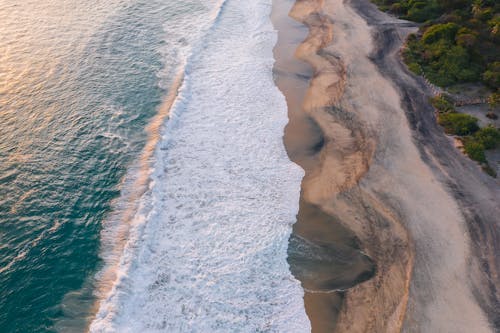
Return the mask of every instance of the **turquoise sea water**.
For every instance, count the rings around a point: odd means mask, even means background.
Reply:
[[[179,50],[190,41],[173,34],[167,23],[202,12],[205,8],[197,1],[124,0],[92,1],[61,0],[39,1],[0,0],[0,332],[80,331],[84,329],[93,301],[93,277],[100,267],[99,253],[102,222],[109,216],[113,200],[120,196],[121,182],[128,168],[139,155],[147,137],[144,129],[164,97],[180,59]]]

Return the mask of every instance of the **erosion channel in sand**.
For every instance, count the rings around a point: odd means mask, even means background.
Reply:
[[[346,2],[339,0],[275,0],[272,18],[279,35],[275,51],[275,82],[287,99],[290,121],[285,131],[284,141],[290,158],[305,170],[298,219],[289,246],[289,261],[292,272],[301,282],[305,291],[304,302],[314,332],[491,332],[496,320],[497,295],[490,281],[495,278],[496,222],[487,216],[498,216],[498,188],[483,177],[479,169],[457,153],[437,126],[432,125],[432,111],[428,107],[428,92],[418,79],[409,74],[401,64],[397,53],[406,35],[416,29],[413,25],[382,14],[366,1]],[[451,175],[450,166],[466,165],[457,171],[467,173],[469,181],[460,184]],[[482,217],[473,209],[481,197]],[[493,247],[476,245],[481,240],[490,241]],[[420,128],[426,122],[427,130]]]

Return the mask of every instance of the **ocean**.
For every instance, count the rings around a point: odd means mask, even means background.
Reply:
[[[72,0],[26,1],[0,0],[0,332],[105,332],[165,331],[170,332],[301,332],[310,328],[302,303],[303,290],[290,273],[286,259],[288,240],[297,210],[302,171],[288,159],[281,140],[287,120],[285,100],[272,81],[272,49],[277,36],[269,20],[271,1],[141,0],[76,1]]]

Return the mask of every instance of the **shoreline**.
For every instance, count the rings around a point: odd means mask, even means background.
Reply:
[[[302,197],[354,235],[361,250],[375,262],[377,269],[374,277],[347,290],[333,305],[341,310],[321,313],[321,302],[305,299],[314,332],[325,332],[334,327],[336,332],[400,332],[453,330],[459,332],[490,332],[498,323],[498,294],[494,282],[498,277],[498,222],[493,219],[500,213],[495,201],[499,194],[498,187],[472,163],[456,151],[433,120],[433,111],[427,100],[428,92],[424,84],[406,70],[399,58],[399,51],[405,36],[414,28],[412,23],[395,19],[377,10],[375,6],[364,0],[343,2],[339,0],[298,0],[289,15],[309,28],[309,35],[295,53],[296,57],[309,63],[314,71],[300,107],[313,119],[322,136],[308,138],[309,149],[314,142],[312,157],[305,160],[290,147],[289,133],[285,133],[285,143],[290,157],[307,171],[302,184]],[[295,233],[303,234],[315,228],[307,219],[294,228]],[[280,87],[289,102],[289,113],[293,115],[290,104],[297,103],[296,95],[293,99]],[[278,65],[281,54],[275,50]],[[328,315],[332,316],[329,323],[324,322]],[[314,238],[319,234],[309,233]]]
[[[144,226],[143,216],[145,208],[141,201],[151,190],[153,172],[155,162],[154,156],[164,138],[164,132],[168,122],[172,115],[171,112],[178,100],[179,95],[183,89],[187,66],[192,53],[189,53],[186,58],[181,60],[163,99],[157,108],[156,112],[144,128],[147,138],[144,146],[140,152],[137,162],[130,166],[125,177],[122,181],[121,195],[113,201],[111,215],[104,220],[102,229],[100,233],[100,245],[99,256],[103,262],[95,274],[89,277],[89,283],[93,297],[92,304],[85,319],[85,332],[90,332],[92,324],[97,320],[100,313],[108,311],[106,304],[116,291],[117,285],[123,282],[124,277],[130,266],[124,259],[127,255],[127,251],[136,246],[137,238]],[[221,0],[209,17],[214,22],[218,17],[225,1]],[[126,207],[128,203],[132,207]]]
[[[98,313],[90,328],[90,332],[185,331],[207,332],[224,330],[283,331],[288,327],[293,331],[307,331],[310,326],[302,304],[302,289],[289,270],[286,260],[286,252],[292,224],[298,208],[299,186],[303,173],[287,156],[281,140],[281,132],[287,122],[285,101],[272,80],[272,49],[275,37],[269,18],[271,4],[240,1],[228,1],[203,40],[203,47],[190,58],[182,85],[155,148],[150,187],[142,200],[137,219],[139,223],[128,243],[120,262],[119,280],[108,297],[102,303]],[[229,62],[217,62],[222,50],[228,51]]]
[[[129,245],[131,235],[140,223],[135,220],[140,212],[141,198],[146,194],[151,183],[152,165],[152,158],[160,141],[164,124],[170,115],[170,111],[175,102],[184,80],[184,72],[182,68],[175,76],[169,92],[153,117],[145,128],[148,138],[138,159],[137,165],[130,169],[129,173],[124,181],[124,194],[116,200],[115,206],[125,206],[122,200],[131,206],[123,211],[119,210],[106,220],[101,235],[101,250],[100,255],[103,265],[92,278],[94,286],[93,293],[95,298],[89,311],[89,315],[86,321],[86,332],[101,310],[102,305],[110,296],[123,275],[121,264],[123,253]]]

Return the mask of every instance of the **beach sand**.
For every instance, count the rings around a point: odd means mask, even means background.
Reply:
[[[302,185],[301,209],[290,245],[290,263],[292,271],[305,287],[305,306],[315,332],[491,332],[499,326],[498,285],[499,204],[500,192],[498,183],[482,173],[479,167],[458,152],[435,123],[433,111],[428,102],[430,93],[422,80],[411,75],[401,63],[398,52],[406,35],[416,29],[412,24],[389,17],[364,0],[345,2],[341,0],[275,0],[273,20],[280,36],[275,51],[276,83],[287,98],[290,122],[286,129],[284,141],[291,159],[303,167],[306,173]],[[300,257],[301,246],[312,255]],[[332,270],[317,268],[330,263]]]

